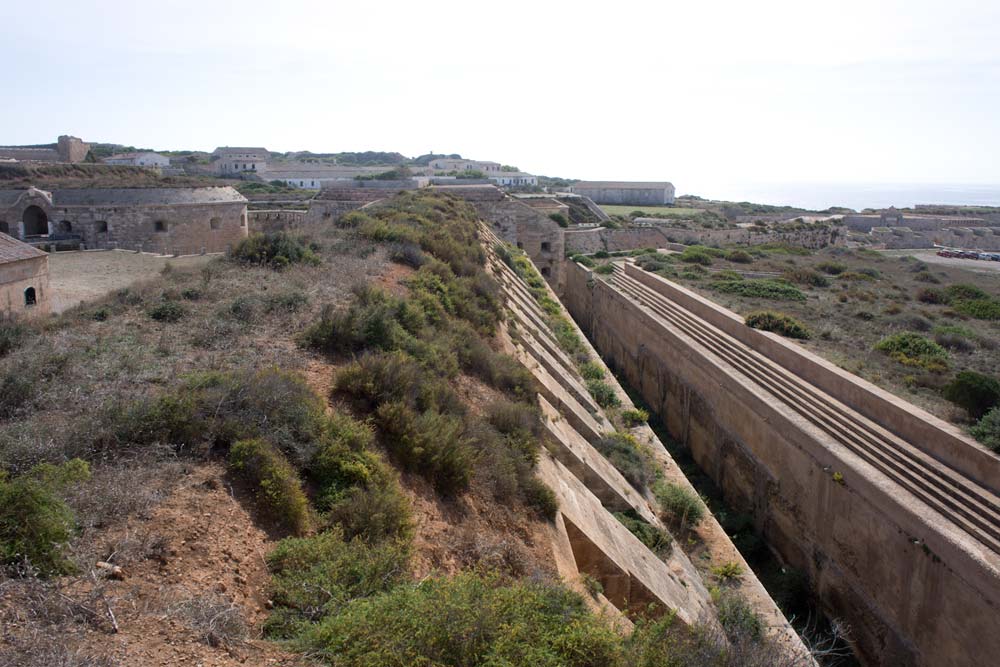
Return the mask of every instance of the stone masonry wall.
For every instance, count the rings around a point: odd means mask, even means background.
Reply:
[[[557,293],[561,291],[563,280],[563,261],[565,249],[564,229],[546,215],[518,201],[507,199],[496,201],[471,201],[479,213],[492,227],[497,234],[506,241],[523,249]]]
[[[648,247],[661,248],[671,243],[714,245],[741,245],[750,246],[771,243],[781,243],[809,248],[821,248],[831,245],[840,245],[846,241],[846,236],[840,227],[820,227],[808,230],[788,231],[773,230],[764,232],[746,228],[715,230],[694,230],[656,225],[621,229],[594,228],[566,230],[566,247],[569,252],[590,254],[602,250],[609,252],[631,250]]]
[[[654,322],[645,310],[575,263],[568,263],[564,302],[606,360],[621,373],[663,419],[672,436],[689,447],[700,467],[718,484],[730,504],[751,512],[765,540],[784,562],[805,572],[827,612],[849,624],[851,637],[864,665],[981,665],[986,656],[1000,654],[1000,636],[994,630],[999,600],[995,561],[987,565],[952,541],[953,536],[936,533],[931,519],[917,515],[889,489],[866,473],[865,465],[828,441],[781,405],[735,378],[726,364],[707,354],[682,333]],[[842,473],[844,484],[831,480],[831,469]]]
[[[273,233],[279,231],[285,231],[297,229],[306,221],[309,211],[289,209],[276,209],[272,210],[248,210],[249,222],[249,229],[251,233]]]
[[[35,317],[50,313],[50,301],[48,255],[35,258],[0,264],[0,308],[5,314],[24,317]],[[36,305],[32,306],[25,306],[25,290],[29,288],[35,288]]]

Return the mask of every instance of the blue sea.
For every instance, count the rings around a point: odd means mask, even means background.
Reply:
[[[954,184],[931,185],[921,184],[825,184],[798,183],[794,184],[766,184],[722,186],[717,189],[697,194],[713,199],[793,206],[814,210],[823,210],[832,206],[847,207],[859,211],[865,208],[909,207],[919,204],[973,205],[980,206],[1000,206],[1000,184],[990,185],[976,184],[972,185]]]

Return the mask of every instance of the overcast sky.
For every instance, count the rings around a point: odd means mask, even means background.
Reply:
[[[4,64],[0,94],[0,144],[48,143],[60,134],[160,149],[212,149],[219,145],[264,146],[270,150],[444,152],[514,164],[534,173],[593,179],[673,180],[681,192],[715,193],[734,183],[843,182],[1000,183],[1000,3],[995,0],[791,1],[501,2],[239,0],[160,1],[6,0],[0,8],[0,55]]]

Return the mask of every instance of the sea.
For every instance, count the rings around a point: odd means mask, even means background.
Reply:
[[[715,200],[738,201],[777,205],[785,205],[814,210],[824,210],[830,207],[845,207],[860,211],[866,208],[911,207],[918,204],[934,204],[984,206],[1000,206],[1000,185],[975,184],[833,184],[793,183],[789,184],[748,184],[720,186],[717,193],[714,188],[704,194],[698,194]]]

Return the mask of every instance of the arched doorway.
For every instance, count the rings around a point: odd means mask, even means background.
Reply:
[[[37,304],[36,292],[34,287],[27,287],[24,291],[25,306],[33,306]]]
[[[48,235],[48,218],[45,212],[39,207],[35,205],[31,205],[26,208],[23,214],[22,219],[25,236]]]

